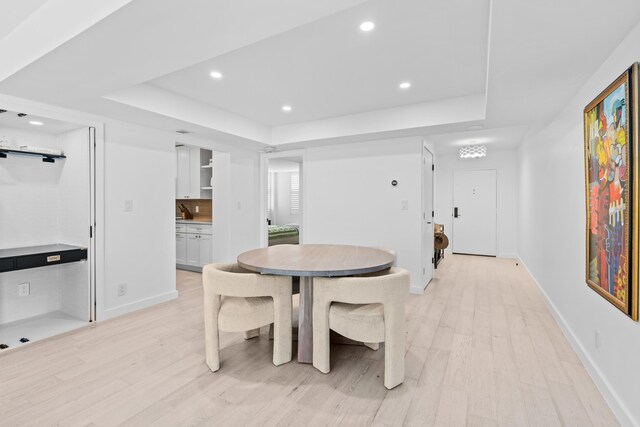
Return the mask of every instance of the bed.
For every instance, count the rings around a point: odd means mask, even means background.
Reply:
[[[292,224],[286,225],[268,225],[268,246],[283,244],[299,244],[299,230],[298,225]]]

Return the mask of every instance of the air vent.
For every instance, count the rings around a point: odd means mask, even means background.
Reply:
[[[180,134],[189,134],[193,132],[186,130],[185,130],[177,130],[176,132]]]

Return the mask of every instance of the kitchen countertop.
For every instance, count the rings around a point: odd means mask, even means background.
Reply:
[[[200,224],[212,224],[212,221],[210,220],[207,221],[203,220],[185,220],[180,218],[176,218],[176,223],[182,223],[189,224],[187,223]]]

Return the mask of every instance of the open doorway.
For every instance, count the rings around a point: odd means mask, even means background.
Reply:
[[[186,270],[201,272],[204,265],[208,264],[213,262],[213,242],[212,238],[213,230],[213,202],[212,198],[213,190],[213,175],[214,161],[211,150],[184,144],[176,144],[176,188],[175,207],[176,229],[176,268]]]
[[[265,164],[265,184],[264,210],[266,218],[264,224],[265,246],[271,246],[283,244],[302,244],[303,218],[302,187],[302,176],[303,160],[301,155],[294,155],[282,153],[268,155]]]

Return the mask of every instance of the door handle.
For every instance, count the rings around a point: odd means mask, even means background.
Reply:
[[[427,224],[431,224],[430,220],[429,222],[428,220]]]
[[[454,207],[454,218],[457,218],[461,216],[459,213],[459,209],[458,207]]]

